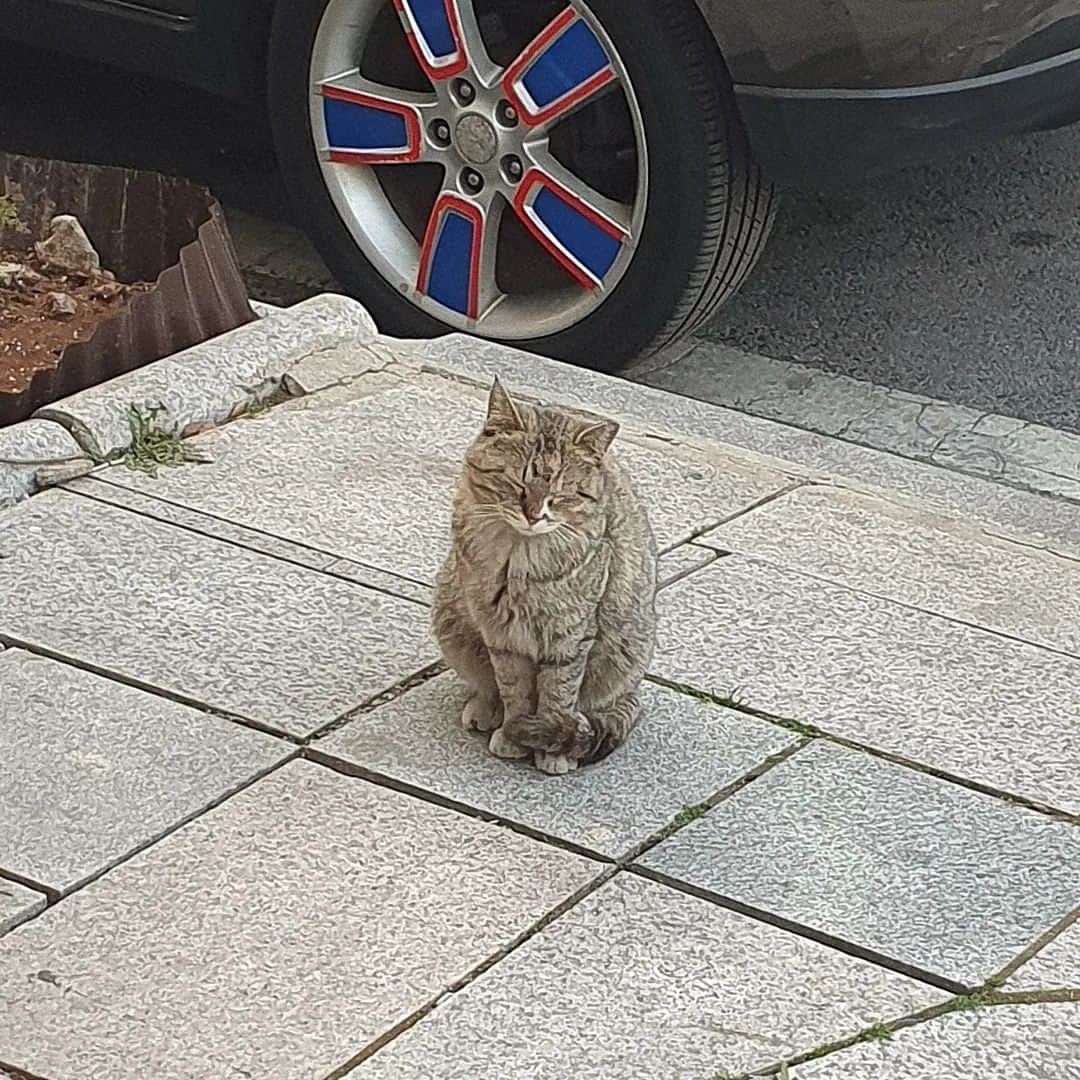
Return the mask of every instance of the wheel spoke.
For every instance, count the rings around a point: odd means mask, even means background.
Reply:
[[[353,71],[316,84],[314,91],[322,98],[327,144],[319,149],[330,162],[352,164],[377,164],[414,163],[424,159],[427,144],[423,136],[425,112],[435,106],[435,96],[370,83]]]
[[[532,127],[551,126],[616,82],[615,71],[604,46],[591,26],[572,6],[568,6],[548,24],[507,68],[502,81],[503,92],[517,108],[525,123]]]
[[[533,153],[533,165],[520,184],[513,203],[515,211],[525,226],[540,244],[584,287],[592,289],[604,286],[605,278],[623,251],[636,245],[630,227],[631,208],[605,197],[546,154]]]
[[[437,81],[459,75],[471,67],[481,72],[492,65],[484,48],[470,0],[394,0],[411,46],[422,68],[431,79]]]
[[[416,287],[418,292],[445,308],[465,317],[473,324],[481,320],[501,298],[495,279],[495,264],[499,225],[505,204],[501,198],[489,199],[486,205],[463,198],[455,192],[443,191],[435,202],[427,227],[421,251]]]

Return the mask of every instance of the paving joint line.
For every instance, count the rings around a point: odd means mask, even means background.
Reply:
[[[531,839],[602,864],[618,865],[619,860],[603,853],[504,816],[496,812],[483,809],[359,764],[313,746],[306,746],[301,751],[301,757],[347,777],[363,780],[376,786],[403,794],[422,802],[455,812],[472,819],[502,827]]]
[[[628,872],[737,913],[862,960],[955,995],[969,994],[972,988],[949,978],[894,958],[888,955],[795,921],[675,877],[647,866],[633,864],[624,868]]]
[[[0,867],[0,880],[5,880],[43,894],[49,904],[54,903],[62,897],[60,891],[51,886],[22,874]],[[23,920],[17,925],[22,925]]]
[[[99,868],[66,891],[49,890],[56,898],[49,897],[45,907],[20,922],[12,929],[18,929],[37,919],[54,907],[80,892],[120,866],[165,840],[176,832],[226,803],[234,797],[300,757],[301,751],[298,747],[288,754],[246,778],[182,818],[172,823],[155,836],[141,842],[105,866]]]
[[[621,871],[617,865],[609,865],[587,883],[536,920],[508,943],[476,965],[460,978],[449,985],[426,1005],[375,1040],[353,1057],[326,1076],[323,1080],[339,1080],[435,1010],[446,998],[461,991],[492,968],[613,879]]]
[[[447,665],[440,659],[406,676],[390,686],[357,705],[352,707],[307,735],[297,740],[300,745],[308,746],[346,726],[357,718],[381,706],[389,703],[447,671]]]
[[[815,741],[811,738],[795,739],[790,745],[764,758],[749,770],[715,792],[701,803],[685,809],[670,822],[632,848],[615,862],[622,869],[627,868],[640,857],[709,813],[713,809]]]
[[[659,550],[658,555],[662,556],[686,544],[692,544],[703,547],[709,547],[709,545],[699,543],[702,537],[736,520],[789,495],[802,488],[815,485],[813,481],[805,480],[795,480],[774,491],[768,493],[749,503],[745,506],[711,523],[693,529],[689,535]]]
[[[658,582],[657,587],[657,592],[674,584],[693,574],[705,569],[713,564],[718,558],[722,557],[720,553],[712,549],[703,547],[688,542],[670,550],[675,551],[682,547],[696,548],[701,551],[706,552],[711,556],[704,562],[679,572],[670,577]]]
[[[750,552],[736,550],[727,552],[759,563],[770,568],[795,575],[817,583],[841,589],[848,593],[880,600],[888,604],[993,636],[1003,640],[1037,649],[1075,661],[1080,661],[1080,654],[1061,647],[1033,641],[1003,630],[976,623],[958,616],[931,609],[869,589],[860,588],[798,568],[794,568]],[[699,536],[691,540],[696,546],[709,547]]]
[[[827,741],[889,762],[900,766],[1002,801],[1009,805],[1018,806],[1071,825],[1080,825],[1080,815],[1059,809],[1026,796],[1006,791],[947,771],[926,763],[907,758],[902,755],[832,733],[812,725],[758,709],[734,698],[727,698],[650,672],[646,677],[648,681],[689,697],[735,711],[802,735]]]
[[[866,1027],[850,1036],[820,1044],[810,1050],[758,1070],[729,1076],[718,1074],[712,1080],[748,1080],[752,1077],[776,1078],[787,1075],[785,1070],[818,1060],[865,1042],[889,1038],[897,1032],[932,1021],[953,1013],[1006,1006],[1018,1007],[1039,1004],[1080,1003],[1080,990],[1065,990],[1006,992],[998,990],[993,976],[972,992],[955,996],[919,1011]]]
[[[993,978],[1000,983],[1004,983],[1033,959],[1064,932],[1080,920],[1080,905],[1038,937],[999,971]]]
[[[334,569],[334,564],[342,561],[403,582],[429,589],[429,585],[390,571],[386,571],[335,553],[274,535],[228,519],[204,513],[181,504],[134,491],[137,496],[173,507],[185,513],[206,517],[230,527],[254,533],[284,547],[291,546],[330,560],[325,567],[314,566],[298,557],[290,557],[281,551],[271,551],[252,543],[221,535],[190,523],[173,520],[153,513],[146,509],[99,495],[66,484],[59,487],[64,493],[78,496],[214,541],[318,574],[323,574],[357,587],[367,589],[426,608],[431,606],[413,597],[356,577],[344,574]],[[96,481],[127,492],[133,491],[110,481]]]
[[[0,1060],[0,1073],[8,1073],[12,1078],[12,1080],[49,1080],[49,1078],[39,1074],[29,1072],[19,1067]]]
[[[223,719],[296,746],[302,745],[303,738],[241,714],[230,712],[210,705],[196,698],[139,679],[114,669],[105,667],[46,646],[13,636],[0,629],[0,645],[23,651],[46,658],[192,709],[203,714]]]

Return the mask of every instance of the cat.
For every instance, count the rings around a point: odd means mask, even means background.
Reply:
[[[656,545],[646,511],[629,477],[609,450],[619,426],[610,420],[516,402],[496,378],[491,390],[483,430],[468,450],[453,507],[450,551],[438,579],[433,607],[433,627],[445,659],[467,685],[469,695],[461,717],[463,727],[490,733],[489,750],[501,758],[527,758],[546,773],[562,774],[602,758],[625,742],[640,715],[640,685],[653,655],[655,640]]]

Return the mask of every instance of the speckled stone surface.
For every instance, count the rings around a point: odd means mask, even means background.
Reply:
[[[511,940],[594,876],[598,865],[515,834],[303,761],[287,765],[4,938],[0,956],[0,1060],[53,1080],[174,1080],[245,1075],[266,1080],[323,1077]]]
[[[276,409],[256,423],[232,424],[197,438],[194,443],[214,460],[200,468],[163,471],[156,480],[115,468],[108,479],[221,517],[425,583],[434,580],[448,544],[451,503],[465,451],[482,426],[485,396],[482,391],[419,375],[417,381],[346,400],[315,397]],[[624,437],[615,449],[642,489],[661,548],[671,546],[783,487],[786,479],[778,473],[751,468],[729,457],[700,455],[676,448],[639,445]]]
[[[1072,1080],[1080,1075],[1080,1004],[1052,1004],[997,1007],[949,1015],[897,1032],[890,1041],[862,1044],[792,1070],[791,1080]]]
[[[332,348],[313,352],[291,367],[284,380],[285,388],[293,395],[311,394],[334,386],[346,385],[373,372],[383,370],[395,361],[394,342],[373,338],[362,342],[354,341]]]
[[[484,736],[461,729],[459,719],[465,695],[455,676],[447,673],[364,715],[316,745],[321,749],[385,775],[615,858],[665,826],[685,807],[698,804],[763,761],[767,756],[793,744],[795,737],[783,729],[649,684],[644,688],[644,714],[628,744],[598,765],[565,776],[551,777],[522,762],[505,761],[488,753]]]
[[[295,750],[277,739],[61,663],[13,649],[0,653],[0,828],[0,867],[63,892],[102,870],[255,777]]]
[[[0,526],[0,610],[0,632],[16,638],[294,734],[306,734],[435,660],[424,609],[413,603],[68,493],[47,492],[6,512]]]
[[[643,856],[641,863],[670,876],[972,987],[996,972],[1080,903],[1080,830],[1068,824],[835,744],[817,742],[796,754]]]
[[[709,533],[701,542],[749,554],[786,567],[1064,651],[1080,655],[1080,561],[1058,557],[1041,550],[996,539],[956,521],[913,511],[882,500],[837,488],[810,487],[794,491]]]
[[[535,388],[541,393],[616,415],[635,417],[661,431],[711,440],[784,463],[782,469],[808,477],[829,477],[850,485],[888,491],[909,504],[985,523],[1024,542],[1045,543],[1058,551],[1080,557],[1080,508],[1075,503],[1051,499],[844,441],[705,402],[662,391],[461,334],[451,334],[410,347],[422,363],[464,379],[482,381],[496,374],[505,381]]]
[[[1080,810],[1080,661],[742,557],[730,555],[662,591],[657,604],[661,614],[655,671],[678,681],[727,694],[735,688],[750,706],[811,724],[1003,790],[1075,812]]]
[[[75,425],[101,455],[125,447],[130,443],[129,412],[131,406],[165,406],[169,420],[181,430],[191,424],[226,420],[234,406],[272,389],[287,371],[309,354],[349,341],[373,337],[373,324],[367,311],[354,299],[326,293],[260,319],[198,345],[41,408],[36,415]]]
[[[0,876],[0,935],[4,933],[42,909],[46,903],[46,895]]]
[[[1080,991],[1080,923],[1074,922],[1011,976],[1006,985],[1005,990],[1035,990],[1069,988]]]
[[[14,504],[32,493],[35,486],[35,473],[42,466],[37,462],[81,455],[80,448],[68,431],[58,424],[49,421],[32,419],[0,429],[0,460],[0,475],[0,508]]]
[[[765,1067],[799,1050],[943,999],[941,992],[749,918],[629,875],[618,876],[359,1067],[357,1080],[617,1080],[698,1080]]]

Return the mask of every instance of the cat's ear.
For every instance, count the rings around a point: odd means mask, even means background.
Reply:
[[[496,376],[490,392],[484,431],[490,434],[501,432],[524,430],[525,424],[519,409]]]
[[[599,457],[604,455],[614,440],[619,430],[619,424],[609,420],[604,420],[587,424],[580,429],[574,437],[574,443]]]

